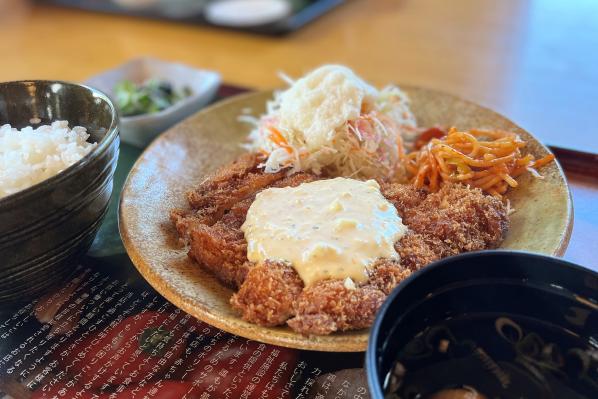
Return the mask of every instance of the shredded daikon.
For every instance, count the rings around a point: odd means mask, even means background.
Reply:
[[[367,179],[381,177],[402,181],[405,176],[400,161],[404,155],[403,141],[412,139],[416,131],[416,121],[409,108],[409,98],[397,86],[388,86],[378,91],[355,75],[350,69],[342,66],[326,65],[315,70],[304,77],[294,82],[287,78],[292,83],[288,90],[276,92],[273,99],[266,104],[267,112],[256,121],[244,114],[241,119],[255,125],[250,134],[247,149],[260,152],[267,158],[263,165],[268,174],[287,168],[292,172],[305,170],[319,174],[324,172],[331,176],[341,176]]]

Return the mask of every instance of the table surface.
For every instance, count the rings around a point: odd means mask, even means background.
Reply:
[[[506,115],[551,145],[598,152],[596,113],[598,106],[598,0],[563,1],[557,0],[352,0],[299,31],[284,37],[270,37],[178,23],[101,14],[37,4],[23,0],[0,0],[0,81],[31,78],[61,79],[79,81],[138,56],[149,55],[222,72],[224,81],[249,87],[269,88],[281,85],[277,72],[282,71],[294,78],[323,63],[336,62],[348,65],[377,86],[392,82],[404,82],[448,91],[488,106]]]
[[[296,33],[282,37],[268,37],[184,24],[93,13],[32,3],[21,0],[0,0],[0,81],[31,78],[61,79],[79,81],[138,56],[148,55],[219,71],[226,82],[248,87],[269,88],[282,85],[276,73],[281,70],[291,76],[298,76],[321,63],[336,62],[349,65],[376,86],[392,82],[404,82],[445,90],[489,106],[508,116],[549,144],[598,153],[598,144],[591,139],[598,133],[597,123],[598,97],[594,92],[598,82],[598,0],[577,0],[573,3],[556,0],[451,0],[352,0]],[[598,269],[595,259],[598,224],[595,209],[598,187],[595,179],[585,180],[582,174],[569,175],[574,199],[576,219],[572,240],[566,258]],[[587,168],[585,175],[597,173]]]

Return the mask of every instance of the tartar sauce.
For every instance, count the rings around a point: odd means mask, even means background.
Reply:
[[[381,194],[379,185],[375,180],[361,181],[345,178],[336,178],[301,184],[296,187],[272,188],[264,190],[258,194],[248,211],[246,220],[242,227],[248,245],[247,256],[251,262],[261,263],[268,259],[290,262],[307,286],[323,279],[351,279],[356,282],[367,281],[367,268],[378,258],[399,259],[393,245],[406,233],[406,228],[393,205]]]

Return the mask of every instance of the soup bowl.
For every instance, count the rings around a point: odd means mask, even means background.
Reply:
[[[434,398],[470,399],[495,398],[592,398],[598,397],[598,273],[554,257],[511,251],[481,251],[443,259],[420,270],[401,283],[391,294],[380,310],[373,326],[366,355],[368,385],[373,398]]]

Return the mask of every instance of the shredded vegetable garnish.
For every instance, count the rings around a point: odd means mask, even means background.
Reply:
[[[432,191],[437,191],[443,182],[457,182],[473,186],[499,198],[503,196],[510,187],[518,187],[518,182],[514,179],[527,171],[536,177],[543,178],[536,170],[554,160],[554,155],[550,154],[537,160],[531,154],[523,155],[521,149],[527,144],[516,133],[493,130],[479,130],[459,131],[453,127],[444,137],[432,139],[418,150],[406,155],[406,168],[413,184],[419,188],[425,187]]]
[[[243,115],[242,120],[253,123],[255,127],[249,137],[248,149],[262,153],[266,158],[263,166],[266,173],[273,173],[285,168],[292,172],[306,170],[319,174],[324,172],[331,177],[340,176],[360,178],[372,178],[381,177],[404,181],[405,175],[403,163],[405,153],[402,139],[412,140],[416,132],[415,119],[409,108],[409,98],[397,87],[391,86],[378,90],[370,86],[344,67],[336,66],[324,66],[293,83],[288,90],[275,93],[273,100],[267,103],[267,112],[255,121]]]

